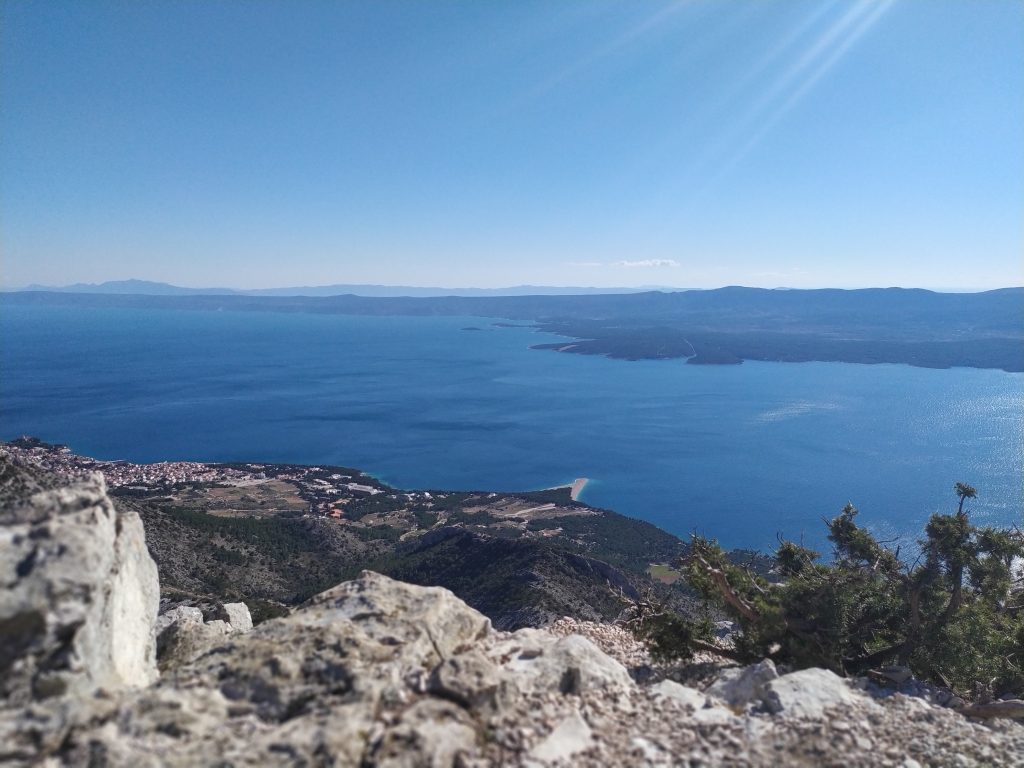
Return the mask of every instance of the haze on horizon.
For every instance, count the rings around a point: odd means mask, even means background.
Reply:
[[[957,0],[816,0],[542,3],[262,2],[40,3],[11,0],[0,4],[0,286],[144,279],[189,286],[250,288],[347,283],[490,288],[517,285],[715,287],[719,286],[996,288],[1024,282],[1024,3]]]

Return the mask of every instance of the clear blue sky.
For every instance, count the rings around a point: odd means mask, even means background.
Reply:
[[[196,286],[260,287],[341,282],[490,287],[515,284],[712,287],[726,284],[849,287],[873,285],[979,288],[1024,284],[1024,4],[1018,0],[777,1],[613,2],[349,2],[268,1],[80,2],[1,0],[0,19],[0,283],[9,286],[136,277]]]

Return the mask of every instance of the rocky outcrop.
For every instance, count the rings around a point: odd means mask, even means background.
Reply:
[[[767,711],[773,713],[782,713],[801,718],[822,718],[828,710],[848,708],[860,704],[864,707],[868,706],[859,692],[849,686],[847,682],[829,670],[812,668],[798,671],[767,681],[763,687],[762,700]]]
[[[135,513],[119,513],[107,495],[103,476],[96,474],[56,487],[29,472],[16,471],[2,455],[4,488],[0,519],[0,691],[0,698],[13,703],[24,703],[64,694],[84,694],[96,689],[148,686],[156,677],[154,625],[160,595],[156,567],[147,550],[142,523]]]
[[[290,614],[251,628],[244,605],[171,606],[157,619],[155,574],[135,518],[115,512],[100,482],[93,477],[61,488],[31,486],[31,503],[4,505],[0,556],[9,590],[3,594],[5,670],[0,708],[0,762],[28,766],[349,766],[674,766],[678,765],[817,766],[1014,765],[1024,753],[1024,727],[1002,719],[983,725],[918,699],[896,694],[875,700],[860,687],[819,669],[780,674],[769,661],[743,668],[704,658],[700,676],[675,669],[682,683],[652,672],[646,651],[622,629],[604,624],[562,620],[549,629],[496,630],[489,619],[443,588],[414,586],[369,571],[316,596]],[[158,637],[162,674],[155,680],[154,643]]]
[[[0,712],[0,757],[27,764],[47,755],[61,765],[247,765],[436,766],[776,765],[783,754],[787,765],[897,766],[908,756],[922,764],[1004,765],[1024,744],[1024,729],[1001,722],[990,727],[972,724],[956,713],[898,695],[877,703],[843,679],[815,670],[780,675],[754,687],[763,706],[775,694],[783,705],[772,715],[766,706],[732,707],[708,692],[667,680],[648,686],[636,684],[623,665],[584,636],[529,629],[508,633],[494,630],[489,620],[444,589],[413,586],[366,571],[360,577],[321,594],[287,617],[264,622],[248,633],[228,632],[189,660],[170,665],[155,685],[102,698],[56,699]],[[595,638],[607,648],[632,641],[605,629]],[[199,621],[191,611],[181,611],[173,626]],[[628,659],[636,651],[613,654]]]
[[[507,634],[493,630],[489,620],[444,589],[416,587],[365,571],[360,578],[318,595],[291,616],[264,623],[248,634],[226,631],[203,647],[174,651],[174,643],[218,622],[201,623],[198,609],[177,608],[162,632],[171,636],[164,654],[169,661],[163,681],[146,691],[124,694],[114,702],[78,701],[78,711],[52,719],[61,730],[62,759],[73,764],[103,755],[101,764],[146,763],[152,753],[181,766],[209,764],[211,755],[230,755],[246,764],[316,763],[326,753],[343,764],[450,765],[456,756],[476,753],[489,721],[520,708],[526,701],[550,696],[570,698],[586,693],[627,697],[636,687],[625,668],[581,636],[557,637],[536,629]],[[21,714],[25,731],[42,719]],[[540,753],[558,753],[558,737]]]
[[[248,607],[243,603],[218,603],[211,607],[210,613],[221,618],[205,620],[203,610],[195,606],[179,605],[166,610],[158,616],[155,629],[157,656],[161,668],[177,666],[197,657],[228,635],[250,632],[254,625]]]
[[[241,602],[219,603],[216,609],[216,620],[221,620],[226,622],[235,631],[244,633],[250,631],[253,627],[253,623],[251,615],[247,605]]]

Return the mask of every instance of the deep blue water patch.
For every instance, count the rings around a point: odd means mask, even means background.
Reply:
[[[583,500],[652,522],[681,536],[698,529],[730,546],[774,547],[777,532],[825,548],[822,519],[852,500],[877,533],[911,542],[931,512],[953,508],[952,484],[959,479],[979,487],[973,510],[978,523],[1020,524],[1024,492],[1024,375],[988,370],[931,370],[892,365],[746,363],[739,366],[688,366],[682,360],[629,362],[532,350],[528,345],[549,339],[523,327],[497,328],[477,318],[354,317],[333,315],[81,309],[0,306],[0,436],[32,434],[95,457],[141,461],[188,459],[211,461],[255,460],[356,466],[398,487],[531,490],[590,476]],[[481,333],[460,331],[469,324],[485,328]]]

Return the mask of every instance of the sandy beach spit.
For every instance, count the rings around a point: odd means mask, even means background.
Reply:
[[[575,479],[572,483],[547,488],[544,490],[551,490],[570,489],[570,497],[573,501],[577,501],[579,496],[590,480],[584,477]]]
[[[589,481],[589,478],[578,478],[570,485],[570,496],[573,501],[576,501]]]

